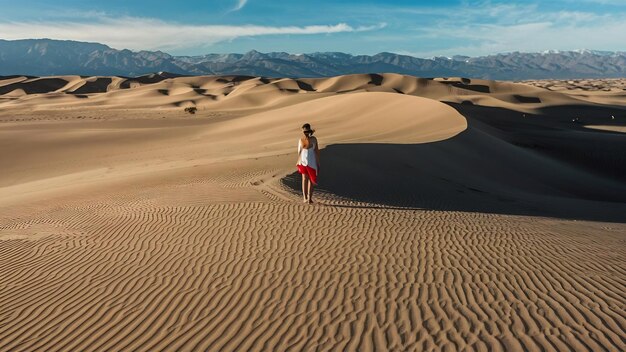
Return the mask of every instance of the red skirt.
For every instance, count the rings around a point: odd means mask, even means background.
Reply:
[[[311,182],[315,185],[317,185],[317,170],[309,166],[297,165],[298,171],[300,173],[304,175],[308,175]]]

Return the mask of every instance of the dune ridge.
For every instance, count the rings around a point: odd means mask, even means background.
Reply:
[[[427,79],[391,74],[365,74],[316,79],[281,79],[239,76],[172,77],[165,73],[136,78],[71,76],[43,78],[17,76],[0,78],[0,263],[0,351],[125,350],[309,350],[388,351],[475,350],[479,351],[626,350],[626,203],[625,154],[626,102],[611,91],[588,97],[516,83],[456,78]],[[301,203],[295,151],[301,124],[311,122],[323,148],[320,181],[313,206]],[[182,110],[190,105],[199,108],[193,116]]]
[[[206,76],[172,77],[166,72],[133,78],[64,76],[52,77],[13,77],[0,80],[0,105],[8,108],[15,106],[43,109],[73,106],[89,107],[160,108],[187,106],[198,106],[213,110],[230,109],[253,109],[266,108],[281,101],[287,104],[308,99],[341,93],[360,92],[387,92],[418,96],[450,102],[492,106],[504,106],[527,110],[539,105],[546,106],[582,103],[576,97],[524,84],[454,77],[448,78],[420,78],[396,74],[358,74],[324,78],[306,78],[300,79],[241,76]],[[305,98],[301,93],[312,93]]]

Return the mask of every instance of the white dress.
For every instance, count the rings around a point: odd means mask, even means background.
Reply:
[[[298,140],[298,152],[300,156],[298,164],[304,166],[309,166],[317,171],[317,163],[315,150],[316,144],[316,139],[310,139],[310,143],[309,148],[303,148],[302,140]]]

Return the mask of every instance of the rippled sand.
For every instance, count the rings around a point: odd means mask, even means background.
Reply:
[[[626,350],[626,209],[625,148],[626,104],[608,104],[521,84],[449,78],[429,80],[397,75],[353,75],[325,79],[281,80],[234,77],[181,77],[147,82],[68,77],[36,87],[20,77],[0,80],[0,212],[0,351],[47,350],[209,350],[340,350],[355,351],[490,350],[513,351]],[[319,188],[313,205],[302,204],[295,166],[299,126],[310,121],[323,148]],[[182,110],[190,105],[199,108],[193,116]],[[610,126],[609,131],[589,126]]]

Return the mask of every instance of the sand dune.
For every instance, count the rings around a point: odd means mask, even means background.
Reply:
[[[357,351],[490,350],[511,351],[626,350],[626,153],[626,101],[614,91],[582,95],[572,90],[551,90],[526,84],[457,78],[426,79],[392,74],[365,74],[316,79],[284,79],[238,76],[178,77],[165,73],[137,77],[0,77],[0,350],[20,351],[41,350],[336,350]],[[294,164],[299,125],[311,122],[322,146],[320,182],[314,205],[301,204]],[[182,109],[192,105],[199,110],[191,116]]]
[[[558,93],[524,84],[461,78],[439,78],[429,79],[393,74],[361,74],[315,79],[289,79],[259,78],[244,76],[212,76],[174,77],[156,74],[132,79],[113,77],[89,77],[67,76],[17,79],[11,78],[0,80],[0,93],[5,101],[0,100],[0,106],[44,109],[64,106],[138,108],[197,106],[213,110],[234,109],[262,109],[277,105],[291,105],[295,101],[308,100],[339,93],[370,92],[387,92],[418,96],[449,102],[488,106],[505,107],[513,110],[528,111],[545,106],[587,103],[571,95]],[[23,97],[21,90],[30,96]]]

